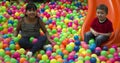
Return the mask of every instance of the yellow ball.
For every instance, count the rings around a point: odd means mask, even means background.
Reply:
[[[17,11],[15,14],[15,16],[19,16],[20,15]]]
[[[21,34],[18,34],[17,38],[18,37],[20,39],[22,37]]]
[[[19,51],[20,54],[24,54],[25,52],[25,51],[22,47]]]
[[[72,41],[69,45],[73,47],[75,46],[75,45]]]
[[[57,60],[55,59],[53,59],[49,62],[52,63],[57,63]]]
[[[42,60],[44,60],[44,61],[48,60],[48,56],[46,55],[42,55]]]
[[[52,48],[57,49],[61,48],[57,45],[56,45]]]
[[[97,58],[97,55],[96,54],[92,54],[91,57],[93,57]]]

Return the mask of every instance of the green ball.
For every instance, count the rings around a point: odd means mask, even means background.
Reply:
[[[3,26],[0,26],[0,31],[4,30],[3,29]]]
[[[9,51],[13,54],[14,54],[15,50],[13,50]]]
[[[67,59],[68,57],[68,55],[64,55],[63,58]]]
[[[59,40],[59,38],[55,37],[54,40],[56,42],[60,41]]]
[[[58,31],[55,29],[53,29],[52,32],[54,34]]]
[[[19,24],[15,23],[13,25],[14,27],[18,27],[16,26]]]
[[[17,60],[13,58],[11,58],[10,63],[17,63]]]
[[[78,23],[82,26],[84,22],[83,20],[82,20]]]
[[[90,54],[92,53],[90,49],[87,49],[86,52]]]
[[[35,37],[30,37],[29,41],[32,42],[34,38]]]
[[[85,59],[85,61],[90,60],[90,58],[91,57],[87,56],[83,59]]]
[[[43,22],[46,23],[47,22],[47,18],[43,18]]]
[[[15,49],[15,45],[14,44],[10,44],[10,46],[9,46],[11,50],[14,50]]]
[[[74,34],[78,32],[76,30],[72,30],[72,34]]]
[[[24,14],[20,14],[20,17],[24,17],[25,15]]]
[[[72,33],[73,28],[71,27],[67,29],[69,30],[68,31]]]
[[[90,39],[89,42],[90,45],[94,43],[95,42],[94,39]]]
[[[49,6],[47,5],[46,4],[45,9],[49,9]]]
[[[4,61],[6,62],[10,62],[11,59],[9,58],[5,58]]]
[[[110,48],[109,51],[111,54],[115,53],[116,50],[114,48]]]
[[[113,58],[113,54],[108,54],[108,56],[106,57],[110,58],[108,59]]]
[[[36,61],[36,59],[34,58],[30,58],[29,61],[31,63],[35,63]]]
[[[66,49],[69,53],[70,52],[73,50],[73,47],[69,45],[67,45]]]
[[[5,52],[3,51],[1,51],[0,54],[1,57],[4,57],[5,56]]]
[[[105,51],[101,51],[101,56],[105,56],[106,58],[107,52]]]
[[[58,2],[59,5],[62,5],[62,2]]]
[[[79,59],[77,60],[83,60],[85,59],[81,56],[77,58]]]
[[[44,60],[40,60],[39,63],[45,63],[45,61]]]
[[[45,51],[44,50],[40,50],[40,54],[43,54],[41,55],[45,54]]]
[[[19,38],[18,37],[14,37],[13,41],[14,39],[14,42],[18,42],[19,40]]]
[[[57,54],[53,52],[52,55],[52,56],[56,56]]]
[[[61,49],[57,49],[56,52],[57,54],[61,52]]]

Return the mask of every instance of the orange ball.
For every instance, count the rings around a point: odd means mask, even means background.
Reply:
[[[120,61],[116,61],[113,63],[120,63]]]
[[[4,62],[7,63],[12,63],[10,62]]]
[[[109,59],[106,63],[112,63]]]
[[[10,56],[11,56],[11,52],[9,51],[5,51],[5,53]]]
[[[20,48],[20,46],[17,42],[15,46],[16,48],[14,49],[19,50]]]
[[[38,54],[37,57],[39,60],[41,59],[42,55],[40,54]]]
[[[26,60],[26,58],[20,58],[20,63],[24,63]]]
[[[54,25],[50,24],[49,23],[48,28],[52,29],[54,27],[52,26]]]
[[[62,43],[62,44],[66,46],[68,43],[68,41],[67,40],[63,40]]]
[[[56,59],[59,58],[63,58],[59,55],[56,55],[55,57]]]
[[[61,58],[57,58],[57,61],[61,63],[63,63],[63,59]]]
[[[68,55],[70,53],[66,50],[64,50],[62,51],[64,55]]]
[[[6,28],[4,28],[2,32],[5,34],[9,33],[8,32],[8,29]]]
[[[8,46],[8,44],[3,44],[3,48],[9,47]]]

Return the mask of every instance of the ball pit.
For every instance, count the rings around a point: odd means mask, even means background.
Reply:
[[[18,43],[19,40],[22,36],[20,34],[16,37],[14,37],[13,33],[16,29],[16,27],[20,18],[25,16],[24,15],[25,11],[25,7],[26,3],[22,2],[21,1],[18,5],[15,3],[11,5],[10,2],[6,1],[0,1],[1,6],[0,11],[0,63],[19,63],[17,62],[24,63],[65,63],[106,63],[119,63],[120,61],[120,48],[113,45],[113,47],[109,48],[106,46],[102,47],[104,48],[96,47],[94,40],[95,39],[91,39],[89,42],[89,44],[86,44],[83,40],[82,42],[80,34],[81,32],[81,28],[84,22],[85,18],[87,14],[87,8],[88,10],[87,4],[87,0],[81,0],[77,2],[75,1],[65,0],[61,0],[61,1],[45,3],[46,4],[37,4],[36,2],[38,9],[38,16],[40,16],[40,17],[46,25],[45,27],[46,27],[48,32],[51,36],[51,40],[52,38],[57,44],[52,47],[48,48],[45,49],[47,50],[41,50],[35,53],[35,54],[33,57],[29,58],[25,55],[27,51],[20,47]],[[35,43],[39,40],[34,37],[30,37],[29,41],[32,43]]]

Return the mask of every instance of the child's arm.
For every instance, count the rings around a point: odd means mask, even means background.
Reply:
[[[51,38],[50,40],[50,36],[47,31],[45,27],[45,25],[42,21],[41,18],[39,22],[41,27],[41,28],[47,37],[51,44],[55,45],[55,43]]]
[[[21,28],[21,19],[18,23],[18,24],[15,31],[14,32],[14,33],[15,38],[18,34]]]
[[[95,31],[94,29],[90,28],[91,32],[96,36],[101,35],[110,36],[112,34],[110,33],[100,33]]]
[[[93,36],[98,36],[100,34],[97,32],[92,28],[90,28],[90,31],[95,35]]]

